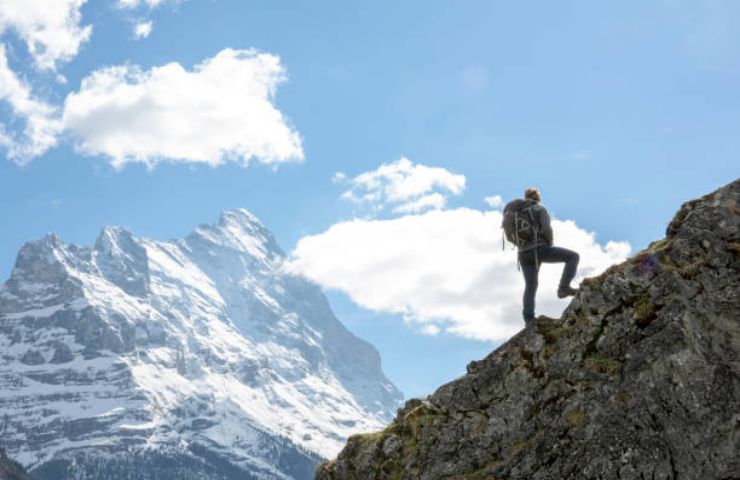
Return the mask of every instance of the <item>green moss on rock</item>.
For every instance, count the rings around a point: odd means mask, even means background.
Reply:
[[[656,306],[651,300],[649,296],[646,295],[639,298],[634,305],[634,316],[636,324],[641,328],[643,328],[650,324],[656,316]]]
[[[593,355],[585,359],[584,366],[588,369],[594,372],[603,374],[612,375],[618,373],[621,367],[621,363],[619,361],[606,357],[597,355]]]
[[[578,409],[579,410],[574,410],[567,415],[566,422],[570,428],[577,428],[581,426],[585,423],[585,414],[582,410]]]

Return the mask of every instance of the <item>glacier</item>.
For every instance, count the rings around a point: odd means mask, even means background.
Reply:
[[[120,227],[103,228],[93,247],[66,244],[53,233],[23,245],[9,279],[0,288],[0,446],[39,479],[196,479],[312,479],[314,467],[323,459],[335,456],[350,434],[377,430],[391,420],[403,397],[383,373],[377,349],[350,333],[337,319],[319,286],[284,269],[286,257],[271,232],[246,209],[223,212],[217,224],[200,226],[182,240],[160,241],[141,238]]]

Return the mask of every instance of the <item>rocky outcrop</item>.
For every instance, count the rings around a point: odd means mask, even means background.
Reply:
[[[32,480],[30,476],[28,476],[21,466],[7,457],[4,451],[0,448],[0,480]]]
[[[336,460],[322,464],[315,475],[318,480],[351,479],[701,479],[740,479],[740,272],[740,180],[712,193],[683,205],[668,227],[666,237],[620,265],[613,266],[598,277],[587,279],[560,319],[540,318],[484,359],[470,364],[466,375],[443,386],[426,399],[408,401],[388,427],[379,433],[352,436]]]

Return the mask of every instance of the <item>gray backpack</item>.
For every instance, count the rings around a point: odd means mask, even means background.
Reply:
[[[526,245],[536,243],[539,227],[538,221],[534,207],[537,205],[529,200],[517,199],[507,203],[504,209],[502,226],[506,239],[518,247],[522,247]]]

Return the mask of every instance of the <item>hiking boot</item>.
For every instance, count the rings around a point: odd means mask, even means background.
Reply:
[[[577,291],[577,289],[575,289],[569,286],[562,286],[558,288],[557,294],[558,298],[564,298],[570,296],[574,296]]]

